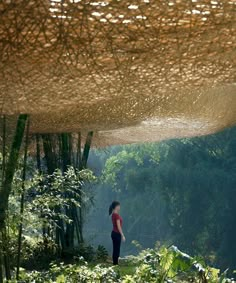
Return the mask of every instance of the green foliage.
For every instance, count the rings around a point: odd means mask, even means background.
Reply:
[[[101,174],[103,181],[96,185],[96,192],[100,193],[98,205],[101,209],[93,219],[93,228],[103,233],[96,233],[97,242],[106,245],[107,238],[103,236],[108,234],[101,222],[103,221],[110,227],[104,207],[108,205],[115,195],[121,202],[127,241],[121,252],[132,253],[129,242],[134,239],[136,250],[140,251],[139,256],[126,258],[122,267],[107,267],[108,253],[101,244],[96,250],[91,245],[76,243],[76,247],[67,244],[67,228],[76,221],[83,224],[83,216],[80,210],[81,204],[90,206],[92,197],[84,187],[87,183],[97,180],[91,170],[78,170],[69,166],[64,173],[59,168],[51,175],[35,173],[35,160],[29,159],[25,184],[25,206],[23,218],[23,237],[21,257],[21,265],[28,270],[21,270],[21,282],[60,282],[84,282],[88,283],[105,282],[143,283],[186,282],[219,283],[231,282],[227,277],[227,271],[221,273],[219,269],[210,267],[199,257],[191,257],[172,246],[143,250],[143,247],[152,247],[157,238],[160,242],[171,243],[175,242],[189,252],[203,255],[208,264],[235,267],[236,254],[235,227],[236,180],[235,176],[236,152],[236,131],[232,129],[216,136],[171,141],[155,144],[135,145],[111,148],[110,156],[100,152],[96,157],[99,163],[97,175]],[[22,220],[19,214],[22,183],[22,167],[14,175],[12,192],[9,199],[7,218],[7,235],[11,265],[15,266],[16,258],[18,227]],[[81,219],[74,219],[68,208],[73,208],[75,212],[80,212]],[[62,231],[65,238],[63,249],[62,244],[58,239]],[[71,233],[72,237],[80,232],[76,229]],[[106,264],[93,266],[94,262]],[[55,263],[48,271],[51,261]],[[139,244],[141,237],[145,239]],[[66,264],[58,264],[63,260]],[[33,268],[38,271],[29,272]],[[116,188],[112,192],[111,187]]]
[[[72,167],[68,167],[67,171],[63,174],[61,170],[58,169],[51,175],[40,176],[40,181],[34,189],[37,193],[33,199],[28,205],[31,211],[36,214],[40,212],[39,217],[44,218],[42,219],[48,223],[46,224],[51,224],[50,220],[52,221],[60,219],[66,222],[72,221],[62,212],[73,203],[76,207],[80,207],[80,202],[79,202],[81,191],[81,186],[84,182],[89,181],[96,180],[90,170],[85,170],[79,171]],[[57,210],[58,207],[60,207],[60,211]]]
[[[124,150],[120,152],[117,155],[112,157],[108,160],[107,159],[106,165],[104,171],[104,181],[112,183],[115,188],[117,184],[117,183],[116,179],[119,172],[131,159],[137,164],[141,164],[142,163],[142,159],[133,152],[128,152]]]
[[[109,254],[108,256],[108,252],[104,246],[100,245],[99,245],[96,251],[96,261],[101,262],[106,262],[108,258]]]
[[[82,258],[87,262],[106,262],[108,258],[108,252],[103,245],[99,245],[96,250],[93,246],[81,242],[79,246],[72,249],[65,249],[63,252],[63,259],[71,262],[73,258],[75,261],[81,258]]]
[[[126,146],[122,147],[125,148],[119,152],[115,155],[112,156],[106,161],[105,166],[103,172],[103,181],[106,183],[111,183],[114,188],[118,189],[117,187],[120,175],[120,173],[124,167],[131,166],[140,166],[143,164],[144,160],[143,156],[149,156],[149,161],[153,163],[158,163],[160,160],[160,155],[158,151],[156,151],[156,148],[155,144],[149,143],[151,144],[136,145],[130,146]]]
[[[81,257],[86,261],[90,262],[95,259],[96,252],[95,251],[93,246],[85,244],[86,243],[80,243],[80,245],[79,246],[72,249],[65,249],[63,252],[63,258],[71,260],[74,256],[75,259],[81,258]]]
[[[35,282],[40,283],[74,283],[78,282],[83,283],[102,283],[102,282],[106,283],[119,282],[119,274],[111,267],[102,267],[101,265],[97,265],[92,268],[88,266],[86,262],[82,264],[77,265],[73,264],[67,265],[62,264],[58,265],[52,265],[49,271],[45,272],[41,272],[34,271],[30,273],[23,271],[21,273],[21,278],[20,282],[29,283]]]
[[[103,178],[106,182],[97,189],[97,207],[103,207],[113,199],[118,199],[122,204],[122,216],[125,220],[126,235],[128,239],[137,240],[145,247],[153,246],[157,239],[163,243],[175,243],[183,249],[194,254],[202,255],[211,264],[218,265],[223,269],[228,267],[235,268],[236,256],[236,243],[235,239],[236,229],[236,212],[235,208],[236,198],[236,128],[234,127],[216,135],[187,139],[166,141],[161,143],[115,147],[104,158],[104,153],[96,153],[104,163]],[[127,254],[136,252],[129,241],[123,248],[123,252]],[[101,208],[99,218],[107,220]],[[110,189],[115,185],[115,189],[112,193]],[[96,223],[90,224],[97,228]],[[105,223],[101,223],[108,229]],[[104,244],[101,237],[100,242]]]
[[[80,207],[81,192],[84,200],[89,199],[89,196],[82,191],[81,186],[88,182],[94,182],[96,179],[91,171],[87,169],[80,171],[69,166],[67,170],[63,175],[61,170],[57,170],[51,175],[44,174],[40,175],[32,168],[30,162],[28,170],[30,177],[25,182],[25,198],[23,220],[23,231],[21,257],[21,265],[29,269],[39,269],[48,268],[50,262],[60,258],[59,248],[54,239],[55,230],[58,226],[58,223],[61,219],[65,223],[71,223],[72,219],[67,216],[65,210],[73,204],[76,208]],[[18,228],[21,221],[20,210],[20,204],[22,181],[21,177],[22,173],[20,169],[15,173],[13,184],[13,191],[9,199],[9,206],[7,222],[7,226],[9,246],[9,255],[11,259],[11,264],[14,266],[16,264]],[[72,251],[73,256],[77,256],[81,253],[88,261],[92,250],[87,251],[88,257],[81,251]],[[42,226],[46,230],[45,236],[42,233]]]
[[[66,265],[62,263],[60,264],[52,264],[49,271],[39,272],[35,271],[31,272],[27,272],[21,270],[21,282],[28,283],[33,282],[42,283],[40,282],[49,283],[55,282],[58,283],[74,283],[78,282],[83,283],[138,283],[162,283],[166,282],[173,283],[187,282],[210,283],[220,283],[233,282],[233,280],[227,279],[226,272],[220,274],[219,270],[209,267],[198,262],[193,258],[177,249],[176,247],[172,246],[168,248],[165,247],[143,250],[136,258],[130,259],[124,263],[119,267],[108,267],[103,265],[89,266],[81,257],[79,263]]]

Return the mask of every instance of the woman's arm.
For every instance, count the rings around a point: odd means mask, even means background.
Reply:
[[[125,241],[126,240],[121,227],[120,221],[118,218],[117,223],[117,227],[122,237],[122,240]]]

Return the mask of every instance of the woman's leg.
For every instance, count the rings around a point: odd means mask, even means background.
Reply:
[[[113,263],[114,265],[118,265],[118,259],[120,255],[121,238],[121,235],[120,234],[113,231],[112,233],[113,249],[113,254],[112,259],[113,257]]]

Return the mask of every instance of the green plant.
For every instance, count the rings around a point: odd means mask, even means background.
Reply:
[[[96,254],[96,260],[100,262],[106,262],[108,258],[108,252],[104,246],[100,245],[97,247]]]
[[[72,264],[66,264],[62,263],[58,264],[52,264],[49,270],[40,272],[36,271],[28,272],[22,269],[20,275],[21,280],[18,282],[27,283],[35,282],[40,283],[111,283],[187,283],[191,282],[202,283],[220,283],[235,282],[232,280],[227,278],[227,270],[221,274],[219,270],[208,266],[194,258],[178,250],[174,245],[170,247],[161,247],[153,249],[142,250],[137,257],[130,257],[126,260],[121,262],[121,266],[113,267],[99,264],[95,265],[89,264],[82,257],[78,258],[76,263]],[[103,247],[99,247],[99,254],[102,250],[102,254],[105,252]],[[13,280],[9,283],[17,282]]]
[[[93,246],[84,244],[86,243],[81,243],[78,247],[64,249],[62,255],[62,259],[66,261],[67,262],[72,262],[73,260],[76,261],[79,259],[83,258],[86,261],[90,262],[94,260],[95,258],[96,253]]]

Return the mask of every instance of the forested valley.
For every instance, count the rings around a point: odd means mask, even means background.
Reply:
[[[180,248],[191,254],[202,256],[210,263],[225,268],[230,267],[235,269],[236,257],[236,207],[236,128],[231,128],[215,135],[179,140],[172,140],[159,143],[122,146],[117,146],[103,150],[93,150],[90,156],[89,165],[97,176],[102,176],[103,182],[93,187],[94,201],[94,206],[87,219],[86,227],[92,238],[92,230],[96,235],[95,240],[106,245],[110,227],[107,204],[113,199],[119,199],[122,204],[122,214],[125,220],[124,226],[127,231],[128,241],[123,248],[124,255],[135,252],[135,246],[131,244],[132,240],[136,240],[144,247],[152,247],[157,240],[168,245],[175,243]]]
[[[91,147],[93,133],[89,132],[82,147],[80,134],[41,135],[31,136],[27,131],[27,126],[18,165],[15,171],[6,211],[4,225],[1,229],[0,282],[18,282],[170,282],[224,282],[232,282],[225,278],[234,276],[236,257],[235,225],[236,219],[236,128],[231,128],[217,134],[189,139],[170,140],[157,143],[138,144],[100,148]],[[111,222],[108,213],[108,207],[113,200],[119,200],[121,204],[121,214],[124,220],[124,230],[127,238],[126,243],[122,244],[121,265],[119,270],[111,267],[110,259],[112,247],[110,238]],[[11,151],[2,139],[1,161],[3,185],[8,169],[6,159],[11,160]]]

